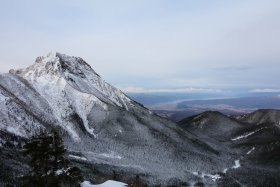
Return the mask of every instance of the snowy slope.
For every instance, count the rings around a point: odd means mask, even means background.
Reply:
[[[235,118],[224,115],[218,112],[205,112],[201,114],[187,118],[179,122],[179,123],[183,128],[199,137],[202,141],[206,142],[217,150],[223,152],[228,152],[228,157],[234,157],[234,165],[229,165],[215,175],[201,172],[195,172],[196,176],[213,176],[220,177],[218,181],[218,186],[278,186],[280,177],[279,171],[280,159],[280,133],[279,124],[280,116],[279,110],[270,110],[260,110],[241,116],[235,117]],[[268,181],[265,183],[262,181]]]
[[[34,84],[36,88],[41,89],[49,85],[56,86],[61,88],[65,87],[65,82],[71,86],[81,92],[97,96],[100,100],[104,100],[104,102],[108,102],[127,109],[129,104],[131,100],[123,94],[120,90],[113,87],[104,81],[83,59],[76,57],[72,57],[58,53],[50,53],[45,57],[38,57],[35,64],[25,69],[15,71],[16,73]],[[59,83],[58,80],[62,78],[64,82]]]
[[[41,128],[47,128],[49,124],[58,124],[57,120],[53,116],[53,111],[46,100],[39,94],[34,89],[27,81],[15,75],[9,74],[0,74],[0,110],[1,118],[0,129],[5,130],[13,134],[23,137],[28,137]]]
[[[125,187],[127,184],[121,182],[110,180],[107,181],[101,184],[95,185],[94,185],[87,181],[84,181],[81,185],[81,187]]]
[[[201,141],[200,138],[182,129],[175,124],[167,121],[153,114],[148,110],[129,98],[118,89],[108,84],[81,58],[64,55],[57,53],[51,53],[44,57],[37,57],[35,64],[23,69],[10,71],[10,73],[0,75],[0,133],[4,132],[19,137],[30,137],[41,129],[60,128],[64,142],[69,152],[69,158],[74,162],[78,162],[83,165],[82,169],[91,164],[96,168],[101,170],[108,175],[114,170],[123,174],[127,177],[133,177],[137,174],[142,174],[149,184],[166,184],[171,180],[184,182],[197,181],[197,176],[193,175],[193,171],[213,174],[232,164],[233,160],[223,158],[224,154],[217,155],[217,151],[206,143]],[[216,182],[209,179],[210,184]],[[85,174],[89,175],[86,169],[84,169]]]
[[[249,123],[253,123],[258,125],[266,123],[271,123],[280,126],[280,110],[272,109],[261,109],[256,111],[242,116],[238,116],[238,120],[242,121],[243,122]]]
[[[87,118],[93,106],[96,106],[105,111],[107,110],[107,104],[115,105],[129,110],[129,107],[135,104],[119,90],[111,86],[103,80],[101,78],[91,67],[80,58],[67,56],[57,53],[51,53],[44,57],[38,57],[35,64],[25,69],[16,70],[10,72],[25,79],[35,88],[35,89],[52,107],[55,117],[62,126],[76,141],[80,141],[80,139],[72,124],[69,119],[72,113],[76,113],[79,115],[83,122],[85,129],[96,138],[96,134],[94,131],[94,124],[89,125]]]

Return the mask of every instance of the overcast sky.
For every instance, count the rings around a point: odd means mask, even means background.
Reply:
[[[10,0],[1,2],[0,11],[0,22],[1,26],[0,37],[0,72],[6,72],[12,68],[25,67],[34,63],[35,58],[53,51],[81,57],[85,60],[108,82],[127,91],[164,90],[174,89],[183,91],[194,90],[215,90],[239,88],[257,91],[274,90],[280,89],[280,0],[237,0],[233,1],[173,0],[129,0],[125,1],[89,0],[50,0],[46,1],[32,0]]]

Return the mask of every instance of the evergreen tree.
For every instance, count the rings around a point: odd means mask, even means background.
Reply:
[[[69,160],[65,158],[66,149],[64,147],[63,142],[57,130],[52,130],[51,133],[44,132],[40,132],[38,136],[33,136],[25,145],[23,151],[24,155],[30,157],[29,164],[31,169],[28,175],[23,177],[23,186],[34,187],[73,187],[80,186],[79,183],[83,180],[79,169],[75,167],[70,167],[69,164],[70,164]]]

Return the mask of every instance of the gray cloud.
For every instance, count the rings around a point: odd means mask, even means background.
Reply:
[[[97,72],[109,82],[120,87],[166,88],[173,87],[214,87],[218,89],[226,87],[278,87],[280,63],[279,45],[280,41],[280,2],[275,0],[267,1],[258,0],[216,1],[207,2],[191,1],[123,1],[75,1],[69,0],[40,2],[33,0],[21,2],[6,1],[1,4],[0,11],[0,23],[6,27],[1,28],[0,39],[0,71],[7,71],[12,68],[24,67],[33,63],[37,56],[44,55],[51,51],[57,51],[71,55],[83,57]]]

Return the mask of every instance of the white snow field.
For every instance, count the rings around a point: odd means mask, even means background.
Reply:
[[[101,184],[94,185],[92,184],[88,181],[84,181],[81,185],[81,187],[125,187],[127,184],[121,182],[110,180],[107,181]]]

